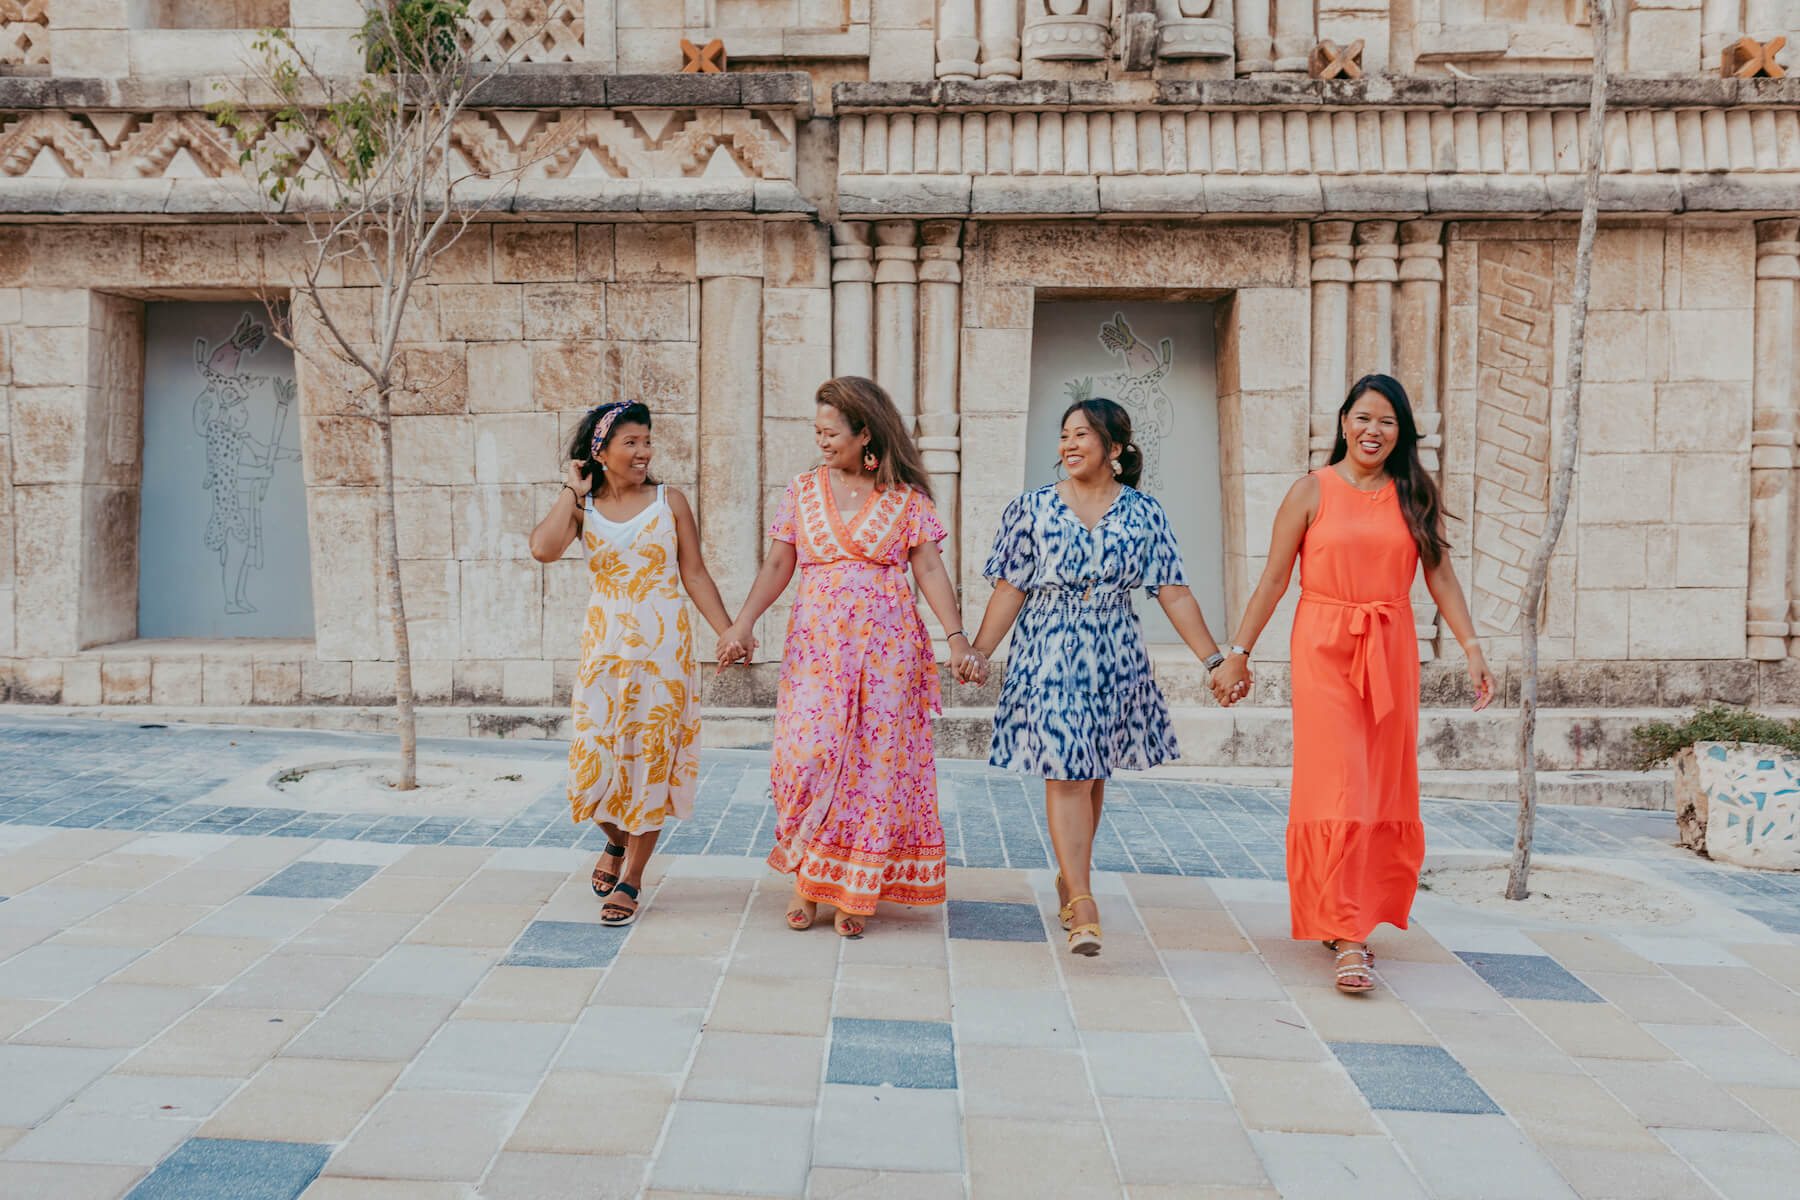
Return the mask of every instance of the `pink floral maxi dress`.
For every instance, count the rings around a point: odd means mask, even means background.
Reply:
[[[800,894],[852,914],[871,915],[880,899],[915,906],[945,901],[945,841],[938,813],[930,716],[942,709],[935,657],[908,583],[907,564],[911,548],[946,536],[928,497],[906,488],[877,490],[848,523],[833,500],[824,467],[790,482],[769,536],[795,545],[801,578],[786,637],[770,770],[778,820],[769,865],[797,876]]]

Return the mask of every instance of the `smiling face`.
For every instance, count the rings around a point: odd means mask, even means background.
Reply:
[[[1077,408],[1064,419],[1059,438],[1059,458],[1069,477],[1084,483],[1099,481],[1112,476],[1111,461],[1112,447],[1108,444],[1104,435],[1084,409]]]
[[[815,439],[824,466],[846,472],[861,471],[863,467],[863,455],[870,441],[870,435],[866,430],[859,434],[854,432],[839,410],[832,405],[822,403],[816,406]]]
[[[1367,471],[1380,470],[1397,445],[1399,434],[1399,422],[1393,404],[1377,391],[1368,388],[1358,395],[1341,419],[1341,429],[1347,445],[1347,459],[1357,468]]]
[[[605,478],[614,488],[627,488],[643,484],[647,477],[653,453],[650,428],[644,424],[621,421],[614,426],[606,443],[597,457],[605,472]]]

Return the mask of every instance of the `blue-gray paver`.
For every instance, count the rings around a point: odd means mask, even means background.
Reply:
[[[611,927],[585,922],[535,921],[524,930],[503,963],[513,966],[572,968],[603,967],[611,964],[624,941],[628,927]]]
[[[331,1147],[306,1143],[194,1138],[183,1144],[130,1192],[126,1200],[294,1200],[313,1182],[331,1154]]]
[[[1539,955],[1458,951],[1458,956],[1485,981],[1502,995],[1510,999],[1548,1000],[1587,1003],[1603,1003],[1602,998],[1549,956]]]
[[[301,861],[290,865],[250,892],[254,896],[321,899],[342,899],[366,882],[378,871],[376,866],[364,864],[315,861]]]
[[[1036,907],[1026,903],[958,900],[952,899],[946,903],[948,936],[954,939],[1024,942],[1044,942],[1047,938],[1043,921]]]
[[[957,1085],[953,1031],[949,1022],[874,1019],[834,1018],[826,1083],[932,1089],[954,1089]]]
[[[1495,1114],[1502,1111],[1447,1050],[1435,1045],[1375,1043],[1328,1043],[1373,1108],[1384,1110],[1468,1114]]]

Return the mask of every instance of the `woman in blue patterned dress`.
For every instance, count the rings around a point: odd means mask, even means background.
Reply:
[[[1061,923],[1069,932],[1070,952],[1090,956],[1099,953],[1102,932],[1089,884],[1092,848],[1108,778],[1115,769],[1141,770],[1180,757],[1166,703],[1153,678],[1140,622],[1129,597],[1140,586],[1157,599],[1183,641],[1212,667],[1222,656],[1186,583],[1179,549],[1160,503],[1135,489],[1143,463],[1126,411],[1110,399],[1077,402],[1064,413],[1058,452],[1068,479],[1025,493],[1007,507],[984,573],[996,586],[975,641],[976,657],[964,673],[979,677],[998,643],[1017,619],[995,721],[990,764],[1045,778],[1048,823],[1060,870],[1057,883]]]

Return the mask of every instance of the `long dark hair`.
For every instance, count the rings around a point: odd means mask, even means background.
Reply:
[[[604,467],[597,459],[592,441],[595,428],[601,418],[615,409],[619,409],[600,449],[610,444],[620,427],[627,425],[640,425],[648,429],[653,425],[649,408],[639,401],[605,403],[590,411],[577,426],[568,449],[568,460],[580,462],[583,475],[597,487],[604,483]],[[657,480],[647,474],[646,483],[657,484]]]
[[[1396,442],[1383,467],[1393,481],[1402,512],[1423,561],[1429,569],[1437,567],[1449,545],[1443,530],[1443,509],[1438,484],[1422,467],[1418,450],[1419,435],[1409,398],[1399,380],[1384,374],[1369,374],[1355,381],[1339,411],[1335,441],[1328,462],[1335,465],[1347,456],[1347,441],[1344,434],[1344,419],[1357,399],[1365,392],[1374,391],[1390,403],[1399,426]]]
[[[888,394],[872,380],[855,376],[840,376],[825,381],[816,392],[815,403],[832,407],[842,416],[854,435],[869,433],[868,451],[879,461],[875,473],[877,487],[907,486],[932,500],[932,492],[922,457],[912,437],[907,433],[904,421]]]
[[[1111,399],[1095,397],[1076,401],[1066,409],[1059,424],[1059,430],[1075,412],[1081,411],[1104,442],[1107,455],[1118,462],[1117,480],[1126,486],[1136,488],[1141,478],[1143,463],[1142,451],[1135,442],[1129,413],[1120,405]]]

